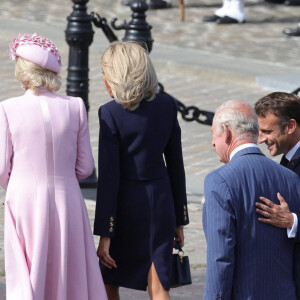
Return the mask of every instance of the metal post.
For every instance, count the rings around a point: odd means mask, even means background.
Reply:
[[[72,14],[67,18],[68,22],[67,29],[65,30],[66,40],[69,46],[69,62],[68,66],[67,89],[67,95],[81,97],[86,105],[87,113],[89,109],[88,94],[88,70],[89,72],[88,63],[88,49],[92,42],[94,33],[91,22],[93,18],[87,14],[87,10],[86,3],[90,0],[71,0],[74,4]]]
[[[145,13],[148,9],[148,4],[143,0],[133,0],[130,6],[132,11],[131,20],[129,23],[124,23],[118,26],[115,25],[117,18],[114,18],[111,22],[112,27],[116,30],[125,29],[125,35],[122,41],[132,41],[141,42],[142,46],[146,45],[148,52],[150,53],[152,49],[153,41],[151,34],[152,26],[147,23],[146,18],[146,13]]]
[[[68,21],[67,29],[65,30],[66,40],[69,46],[69,57],[67,83],[67,95],[78,97],[82,98],[86,107],[87,113],[89,110],[88,92],[89,92],[88,86],[89,84],[88,71],[89,73],[88,61],[89,47],[93,41],[94,32],[91,24],[93,17],[87,14],[87,7],[86,5],[89,0],[72,0],[73,4],[73,11],[67,19]],[[80,182],[80,186],[83,188],[92,188],[97,186],[97,180],[94,169],[93,174],[88,178]]]

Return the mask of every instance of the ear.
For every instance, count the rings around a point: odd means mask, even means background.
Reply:
[[[230,144],[232,139],[232,133],[230,129],[226,126],[223,123],[222,125],[222,129],[224,133],[225,137],[225,142],[226,144]]]
[[[295,119],[290,119],[287,124],[286,126],[287,130],[287,132],[288,134],[292,134],[296,129],[297,127],[297,123]]]

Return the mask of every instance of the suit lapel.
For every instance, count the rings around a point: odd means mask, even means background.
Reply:
[[[299,147],[294,155],[287,165],[286,167],[292,170],[294,170],[300,163],[300,147]]]

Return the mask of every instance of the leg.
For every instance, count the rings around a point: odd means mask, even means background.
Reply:
[[[114,286],[106,284],[105,283],[105,287],[108,298],[108,300],[120,300],[119,291],[119,286]]]
[[[164,289],[161,284],[154,265],[152,262],[148,275],[148,292],[151,299],[152,300],[170,300],[169,292],[165,290]]]
[[[240,23],[244,22],[246,18],[244,0],[231,0],[230,7],[225,15],[235,20]]]
[[[226,16],[230,8],[231,0],[223,0],[222,3],[222,7],[216,10],[215,10],[213,15],[205,16],[203,19],[204,22],[215,22],[220,19]]]

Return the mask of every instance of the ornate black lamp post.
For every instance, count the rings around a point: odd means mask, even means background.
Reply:
[[[88,96],[89,91],[88,87],[89,83],[88,71],[89,73],[88,61],[89,47],[93,40],[94,31],[91,24],[93,17],[87,14],[87,10],[86,3],[90,0],[72,0],[73,4],[73,11],[67,19],[68,21],[67,29],[65,30],[66,40],[69,46],[69,57],[67,83],[67,95],[81,97],[85,104],[87,112],[89,111],[89,107]],[[93,174],[87,179],[80,182],[80,186],[83,188],[92,188],[97,186],[97,180],[94,169]]]
[[[70,47],[69,52],[68,74],[67,81],[67,95],[81,97],[85,103],[87,111],[89,111],[88,94],[88,81],[89,83],[88,74],[89,70],[88,63],[89,46],[92,44],[94,32],[91,25],[92,16],[88,15],[86,4],[89,0],[71,0],[74,2],[72,14],[67,18],[68,22],[67,29],[65,30],[66,40]]]
[[[117,18],[114,18],[111,23],[113,28],[117,30],[125,29],[125,35],[122,41],[134,41],[141,42],[141,44],[145,43],[147,47],[148,52],[150,53],[152,49],[153,40],[151,34],[152,26],[146,22],[146,15],[145,13],[148,9],[148,5],[145,0],[136,0],[132,1],[130,6],[132,11],[132,20],[127,24],[125,21],[121,26],[116,26]]]

